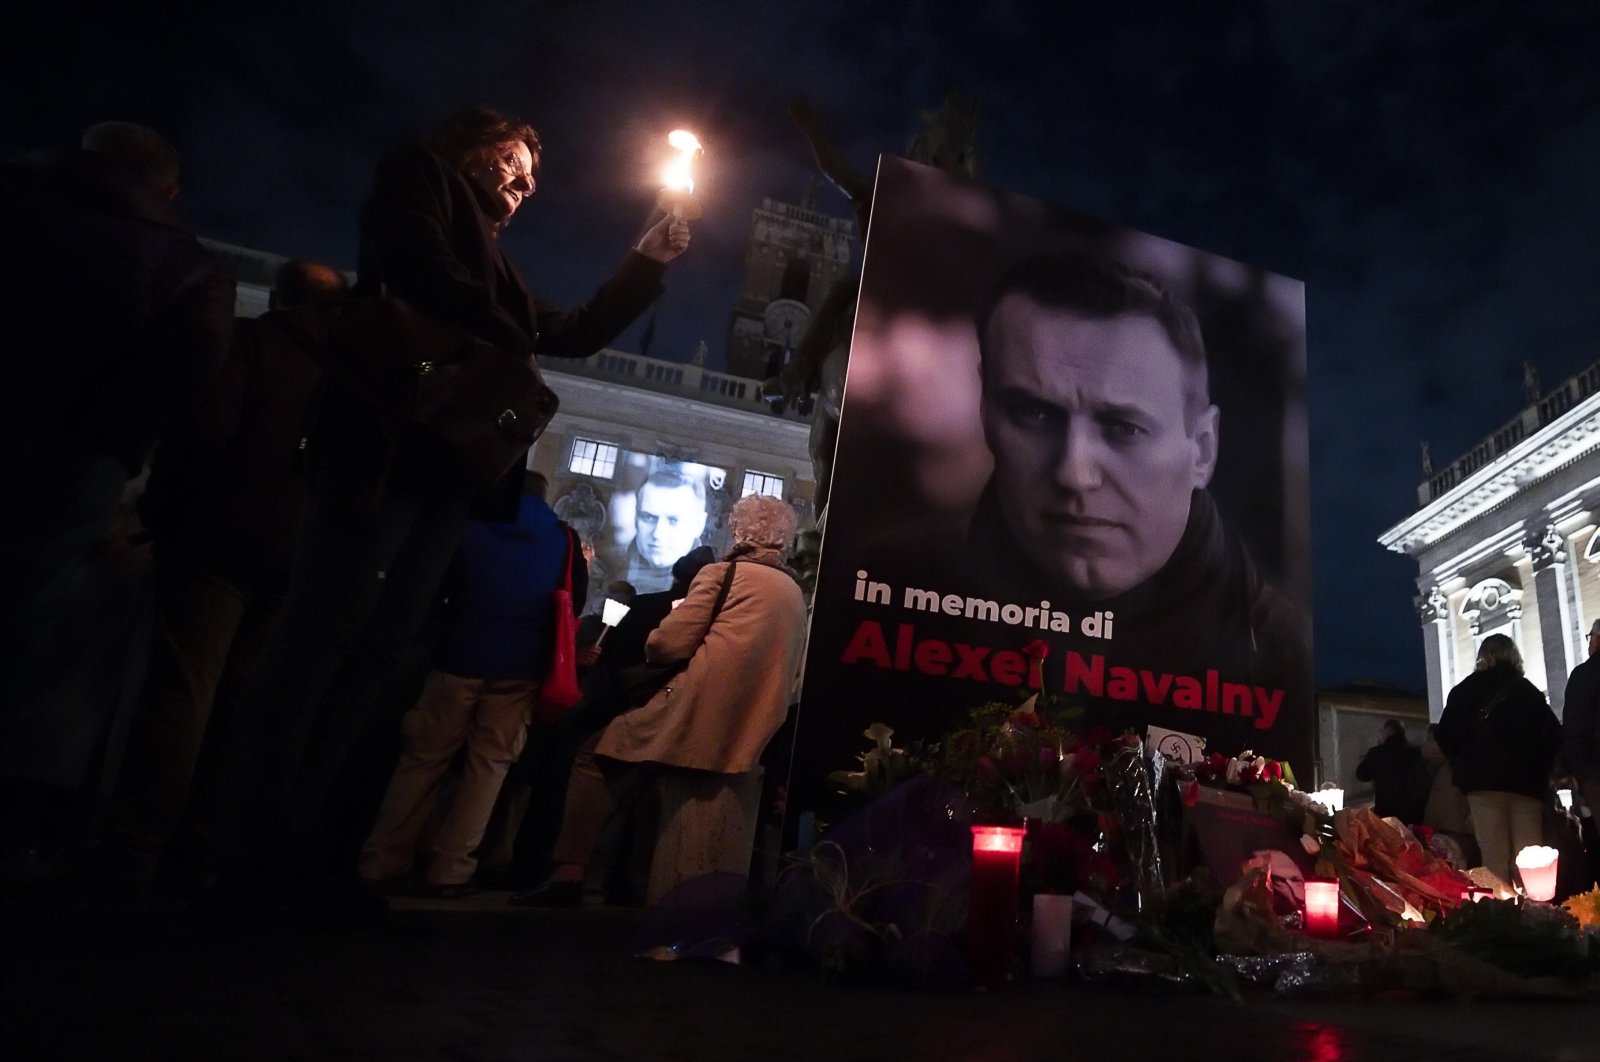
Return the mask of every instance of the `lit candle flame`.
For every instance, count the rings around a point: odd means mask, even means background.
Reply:
[[[697,137],[687,130],[677,129],[668,134],[668,143],[678,154],[665,167],[662,178],[663,186],[668,189],[688,194],[693,193],[694,183],[690,171],[692,161],[703,149]]]

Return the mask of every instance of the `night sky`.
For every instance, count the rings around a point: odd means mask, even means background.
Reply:
[[[1600,77],[1600,6],[1592,0],[1409,3],[1398,0],[1173,0],[1167,3],[688,2],[674,5],[614,2],[284,3],[244,5],[41,4],[8,17],[0,52],[8,114],[0,147],[8,154],[73,139],[86,123],[117,117],[163,130],[185,154],[183,208],[203,236],[352,266],[356,212],[375,158],[464,104],[485,103],[523,115],[540,129],[546,147],[540,187],[505,237],[535,291],[561,302],[578,301],[605,277],[644,222],[656,188],[656,152],[669,128],[690,126],[708,146],[700,178],[707,209],[688,255],[671,268],[651,354],[685,360],[703,338],[716,365],[741,279],[751,213],[764,195],[796,201],[815,173],[806,144],[786,117],[786,100],[806,93],[856,165],[869,171],[878,151],[904,152],[918,117],[954,88],[980,97],[979,143],[984,181],[1304,279],[1308,299],[1317,673],[1322,685],[1372,678],[1419,690],[1424,683],[1411,560],[1384,552],[1374,536],[1414,510],[1423,438],[1440,468],[1520,409],[1524,360],[1537,364],[1547,389],[1600,358]],[[816,206],[847,215],[844,198],[824,184]],[[615,345],[637,350],[638,324]]]

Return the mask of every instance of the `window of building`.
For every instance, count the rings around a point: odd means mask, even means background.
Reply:
[[[568,468],[569,472],[605,479],[613,478],[618,456],[618,446],[611,444],[577,437],[574,442]]]
[[[782,477],[755,471],[745,471],[743,485],[741,497],[746,497],[755,494],[760,494],[783,498],[784,481]]]

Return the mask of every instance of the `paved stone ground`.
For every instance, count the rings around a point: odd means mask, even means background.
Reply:
[[[537,911],[507,908],[503,894],[485,893],[465,901],[404,902],[377,930],[339,933],[210,925],[172,906],[70,907],[10,904],[0,909],[0,1055],[7,1059],[257,1059],[716,1060],[819,1059],[864,1062],[1132,1059],[1304,1062],[1347,1060],[1482,1062],[1523,1059],[1600,1060],[1599,1016],[1590,1007],[1557,1004],[1443,1003],[1403,1000],[1308,1002],[1254,996],[1241,1004],[1187,995],[1115,992],[1064,983],[1023,983],[990,992],[930,992],[831,985],[804,971],[707,963],[659,963],[630,957],[641,914],[617,910]]]

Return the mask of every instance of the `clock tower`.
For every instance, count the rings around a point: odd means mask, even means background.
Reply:
[[[731,316],[726,351],[728,373],[760,381],[777,375],[807,327],[810,317],[834,283],[849,274],[858,238],[853,220],[815,212],[808,194],[803,205],[786,204],[767,198],[755,212],[746,257],[746,279],[743,293]]]

